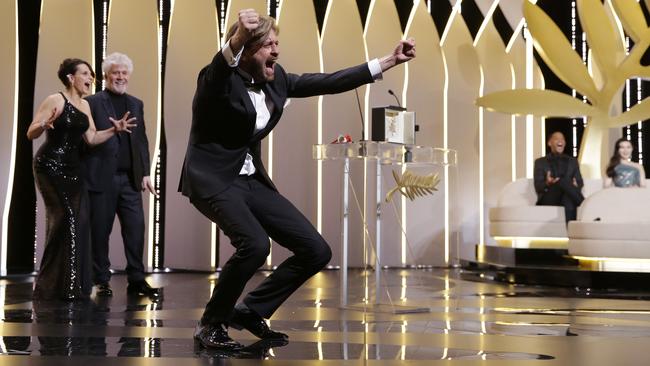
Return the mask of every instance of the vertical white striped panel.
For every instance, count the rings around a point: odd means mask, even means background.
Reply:
[[[402,200],[397,197],[388,205],[384,205],[382,212],[381,233],[376,232],[375,222],[376,210],[372,209],[376,206],[377,198],[373,186],[376,182],[376,168],[370,164],[368,171],[369,175],[366,206],[367,218],[373,218],[369,223],[376,237],[381,235],[381,249],[382,265],[395,266],[402,266],[402,204]],[[370,5],[365,26],[365,38],[369,59],[377,58],[392,53],[397,43],[402,37],[402,32],[398,14],[393,0],[373,0]],[[399,65],[383,74],[383,80],[367,86],[367,113],[369,124],[371,125],[371,111],[373,107],[381,107],[398,104],[395,98],[388,93],[389,88],[402,100],[405,81],[405,65]],[[382,168],[382,176],[383,192],[389,191],[395,183],[390,170],[394,169],[400,173],[401,165]],[[373,126],[369,126],[370,131]]]
[[[34,112],[46,96],[66,89],[56,76],[60,64],[63,59],[72,57],[84,59],[92,65],[94,57],[93,11],[92,2],[84,0],[42,0],[41,19],[39,34],[38,51],[34,97]],[[37,237],[36,256],[38,260],[36,268],[39,268],[40,259],[42,255],[45,235],[45,211],[40,193],[37,193]],[[35,153],[44,140],[44,135],[33,144]]]
[[[224,29],[224,38],[228,30],[228,29],[234,22],[238,21],[238,12],[242,9],[253,8],[260,14],[268,14],[266,1],[262,0],[233,0],[228,2],[228,4]],[[234,247],[230,243],[230,239],[221,232],[220,233],[220,245],[219,249],[220,265],[224,264],[227,259],[235,253]],[[267,165],[268,159],[268,138],[262,142],[262,159]],[[222,40],[223,44],[227,40]]]
[[[535,158],[545,155],[546,148],[545,125],[545,117],[535,117],[533,124],[533,153]],[[540,68],[535,60],[534,63],[533,71],[534,77],[534,88],[543,89],[545,88],[544,77]],[[567,140],[571,138],[570,136],[566,136]],[[567,148],[567,153],[569,153]]]
[[[312,146],[318,142],[318,97],[304,99],[300,98],[292,99],[286,108],[280,122],[272,133],[272,163],[273,179],[280,192],[287,198],[315,225],[317,221],[317,163],[312,156]],[[318,72],[320,68],[320,53],[318,28],[313,3],[300,0],[283,0],[279,10],[278,23],[281,27],[279,63],[290,73]],[[278,265],[288,256],[288,252],[275,245],[273,250],[272,265]]]
[[[141,99],[144,103],[144,115],[151,159],[151,177],[154,178],[156,163],[158,154],[160,114],[160,78],[159,35],[157,2],[150,1],[111,0],[110,4],[108,25],[107,48],[107,55],[113,52],[120,52],[129,56],[133,61],[134,69],[129,81],[128,93]],[[147,224],[147,237],[145,243],[145,265],[152,266],[153,220],[153,201],[148,194],[143,194],[145,217]],[[116,220],[110,243],[110,260],[114,268],[123,268],[126,264],[118,221]]]
[[[192,2],[176,1],[172,10],[169,31],[165,73],[164,117],[167,152],[166,194],[164,198],[166,203],[165,236],[165,267],[207,270],[211,270],[211,222],[190,204],[188,198],[181,195],[177,190],[181,170],[187,146],[192,118],[192,101],[196,86],[197,75],[201,68],[208,64],[218,49],[218,24],[215,4],[213,0],[197,0]]]
[[[416,39],[417,57],[407,64],[407,91],[403,102],[411,110],[416,112],[416,120],[421,129],[416,135],[416,144],[424,146],[444,147],[444,98],[445,72],[439,36],[432,18],[424,1],[420,1],[412,10],[406,30],[406,36]],[[418,264],[444,265],[445,241],[445,202],[444,169],[434,168],[427,168],[421,175],[436,171],[441,179],[438,190],[433,196],[420,198],[412,202],[407,202],[406,208],[408,237],[412,252],[406,258]]]
[[[323,72],[331,72],[354,65],[366,62],[365,47],[362,26],[356,2],[352,0],[331,0],[328,4],[321,37],[322,67]],[[340,263],[340,248],[342,228],[341,224],[342,168],[339,162],[325,161],[323,165],[321,182],[322,186],[322,235],[332,245],[333,257],[331,263],[335,265]],[[323,96],[321,113],[322,125],[321,135],[323,143],[329,143],[340,134],[350,134],[355,141],[361,138],[362,121],[354,90],[340,94]],[[349,266],[358,267],[363,263],[363,227],[359,210],[351,190],[350,195],[350,222]],[[359,203],[363,206],[363,164],[358,161],[351,162],[352,170],[351,177]],[[364,97],[367,86],[357,88],[362,110],[364,107]]]
[[[7,71],[4,82],[0,85],[0,208],[2,214],[0,224],[0,276],[6,275],[8,236],[8,218],[11,200],[14,174],[15,154],[17,130],[18,57],[17,18],[17,2],[9,0],[0,1],[0,69]]]
[[[515,122],[515,129],[513,132],[515,135],[515,145],[513,149],[512,155],[515,161],[516,178],[526,178],[526,167],[527,163],[526,146],[526,120],[525,116],[514,116]],[[511,48],[508,53],[509,61],[512,66],[512,70],[514,75],[514,88],[518,89],[526,87],[526,46],[523,36],[518,35]]]
[[[510,138],[512,130],[510,115],[491,112],[483,110],[484,145],[483,160],[484,165],[483,176],[483,186],[484,198],[483,211],[484,243],[489,244],[495,243],[489,234],[489,209],[496,206],[499,193],[506,184],[511,181],[512,173],[512,161],[511,157],[512,143]],[[489,19],[475,47],[483,70],[484,82],[483,96],[498,91],[510,89],[512,82],[511,66],[502,40],[492,21]]]
[[[458,226],[460,230],[460,257],[465,258],[472,258],[474,254],[474,245],[479,242],[479,199],[480,185],[479,166],[480,162],[479,151],[480,136],[479,131],[479,111],[474,102],[478,96],[481,81],[479,60],[473,45],[473,40],[461,15],[456,12],[452,12],[447,34],[442,47],[445,56],[449,80],[448,111],[448,136],[449,148],[458,150],[458,185],[459,193],[452,202],[457,207]]]

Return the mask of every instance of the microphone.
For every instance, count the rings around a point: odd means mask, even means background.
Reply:
[[[390,89],[388,89],[388,93],[393,96],[396,100],[399,107],[402,108],[401,104],[399,99],[394,92]]]

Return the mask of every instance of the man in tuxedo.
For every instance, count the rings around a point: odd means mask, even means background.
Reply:
[[[156,297],[160,295],[159,289],[153,288],[145,281],[143,258],[145,227],[142,196],[141,192],[146,190],[155,195],[155,190],[149,177],[150,163],[148,145],[143,114],[143,101],[126,93],[130,76],[133,69],[132,61],[125,54],[114,53],[106,57],[102,64],[102,69],[106,83],[106,89],[86,98],[90,105],[92,116],[98,130],[112,128],[111,120],[128,116],[137,125],[130,132],[117,134],[104,143],[86,150],[82,159],[84,178],[89,192],[91,211],[91,235],[93,259],[93,280],[97,287],[97,296],[112,296],[112,290],[109,283],[111,277],[109,255],[109,238],[116,214],[120,221],[123,242],[127,263],[126,271],[128,276],[127,293]]]
[[[584,184],[579,168],[577,159],[564,154],[566,143],[563,133],[558,131],[551,134],[547,142],[549,148],[549,152],[546,156],[536,159],[534,165],[534,184],[538,197],[537,205],[556,206],[564,206],[566,222],[576,219],[577,207],[581,204],[584,199],[581,190]]]
[[[193,103],[193,120],[179,189],[201,213],[217,224],[230,239],[236,251],[223,267],[216,285],[195,333],[195,339],[205,347],[235,350],[242,346],[228,336],[227,327],[244,328],[260,338],[283,343],[287,343],[288,335],[269,329],[265,321],[300,285],[323,268],[331,258],[331,249],[313,226],[290,202],[279,193],[267,174],[261,159],[261,140],[270,133],[280,119],[287,98],[339,93],[350,90],[380,78],[382,72],[415,57],[415,43],[412,39],[400,41],[392,53],[382,58],[330,74],[319,73],[298,75],[287,73],[277,62],[279,54],[278,31],[273,18],[258,14],[253,8],[239,11],[239,19],[229,29],[224,47],[214,56],[211,63],[200,71]],[[269,237],[294,253],[256,288],[247,294],[241,303],[235,304],[247,282],[264,262],[270,251]]]

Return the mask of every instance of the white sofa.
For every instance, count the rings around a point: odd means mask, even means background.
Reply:
[[[609,188],[595,193],[587,198],[579,208],[577,221],[570,222],[568,226],[569,246],[569,254],[573,256],[607,258],[650,259],[650,188]],[[650,182],[646,182],[648,187]]]
[[[517,247],[546,248],[566,249],[568,244],[568,238],[564,212],[564,208],[560,206],[536,206],[537,197],[532,179],[521,178],[508,184],[501,190],[497,202],[497,207],[490,208],[489,215],[489,230],[490,234],[500,246]],[[602,189],[602,179],[586,179],[582,194],[587,197]]]

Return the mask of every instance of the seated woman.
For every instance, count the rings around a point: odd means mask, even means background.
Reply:
[[[645,174],[643,166],[637,163],[631,161],[631,156],[634,148],[631,142],[624,138],[621,138],[616,141],[615,146],[614,153],[606,170],[606,177],[604,183],[605,188],[613,186],[617,187],[645,187]]]

